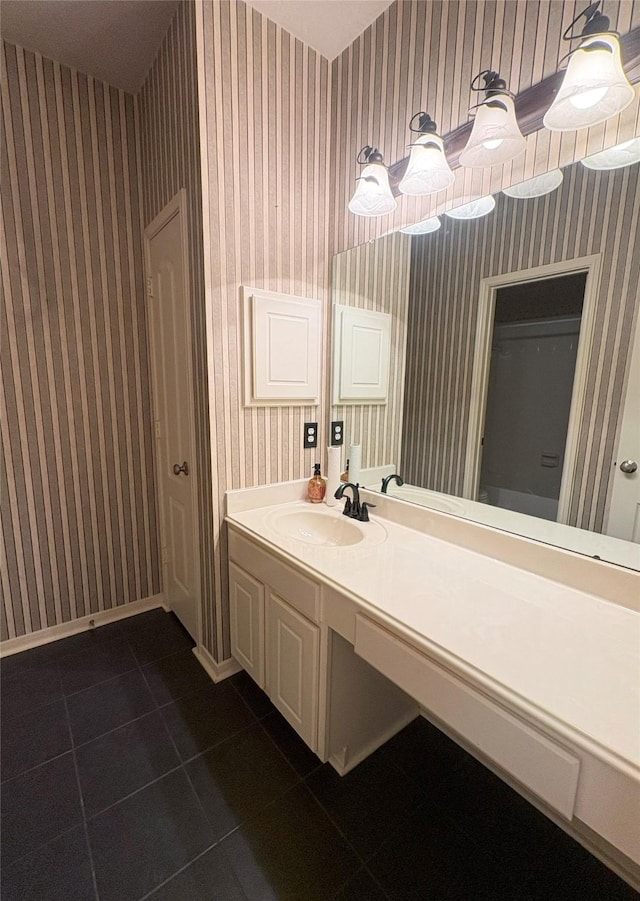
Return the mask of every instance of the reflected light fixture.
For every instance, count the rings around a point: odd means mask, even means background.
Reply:
[[[451,170],[445,156],[442,138],[437,133],[437,125],[427,113],[421,111],[415,114],[409,122],[409,130],[418,136],[411,144],[410,156],[405,173],[399,184],[399,190],[406,195],[419,196],[431,194],[445,189],[455,181],[455,175]]]
[[[580,45],[569,54],[569,61],[562,84],[551,106],[543,118],[543,125],[552,131],[570,131],[595,125],[605,121],[625,109],[634,99],[634,91],[625,74],[622,65],[618,34],[609,30],[610,19],[597,10],[601,0],[597,0],[580,13],[562,34],[565,41],[580,40]],[[572,30],[582,15],[587,19],[581,35],[573,35]]]
[[[640,136],[585,158],[581,162],[585,167],[596,170],[611,170],[624,167],[640,161]]]
[[[472,219],[479,218],[491,212],[495,206],[495,200],[493,196],[488,195],[472,201],[466,204],[450,210],[445,213],[448,216],[455,219]]]
[[[420,235],[432,233],[441,228],[441,220],[437,217],[431,217],[409,226],[400,229],[400,232],[410,235]]]
[[[354,214],[366,217],[375,217],[394,211],[397,207],[397,203],[391,191],[387,167],[384,164],[383,154],[369,145],[365,145],[360,151],[357,158],[357,164],[364,166],[362,173],[358,178],[355,192],[348,205],[349,210]]]
[[[477,109],[471,134],[466,146],[460,155],[460,164],[467,167],[487,167],[508,162],[525,150],[526,142],[517,124],[513,95],[507,90],[506,83],[497,72],[485,70],[477,74],[471,84],[471,91],[486,91],[485,100],[471,109]],[[478,86],[480,78],[484,78],[484,87]]]
[[[555,169],[517,184],[503,189],[503,193],[510,197],[520,199],[528,199],[543,196],[551,192],[559,187],[563,180],[563,175],[560,169]]]

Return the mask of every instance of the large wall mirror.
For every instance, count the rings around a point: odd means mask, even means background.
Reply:
[[[337,308],[353,307],[390,315],[390,366],[386,401],[342,403],[332,407],[332,418],[345,421],[345,441],[362,445],[362,485],[380,491],[382,476],[397,472],[405,484],[389,483],[387,494],[640,570],[640,474],[619,469],[624,460],[640,461],[638,421],[640,352],[640,164],[612,171],[593,171],[578,163],[564,169],[560,187],[541,197],[520,200],[500,194],[490,215],[465,221],[443,216],[440,230],[422,236],[395,233],[335,256],[333,264],[333,302]]]

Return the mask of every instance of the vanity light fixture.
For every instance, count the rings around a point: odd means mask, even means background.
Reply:
[[[585,167],[596,170],[611,170],[624,167],[640,161],[640,136],[628,141],[587,157],[580,161]]]
[[[437,133],[437,125],[427,113],[421,111],[415,114],[409,122],[409,130],[418,136],[411,145],[410,158],[404,175],[399,184],[399,190],[405,194],[415,196],[429,195],[445,189],[455,181],[455,175],[451,170],[445,156],[442,138]]]
[[[357,158],[357,164],[364,166],[362,173],[358,178],[355,192],[348,205],[349,210],[354,214],[366,217],[374,217],[392,212],[397,208],[397,203],[392,193],[389,183],[388,171],[382,153],[369,145],[365,145],[360,151]]]
[[[446,211],[446,215],[455,219],[472,219],[479,218],[491,212],[495,206],[495,200],[493,196],[488,195],[472,201],[466,204],[450,210]]]
[[[528,199],[543,196],[551,192],[559,187],[563,180],[563,175],[561,169],[555,169],[512,186],[503,189],[503,193],[510,197],[520,199]]]
[[[400,229],[400,232],[409,235],[417,235],[428,234],[437,231],[441,226],[441,220],[437,217],[431,217],[409,226]]]
[[[609,30],[610,20],[598,10],[601,0],[597,0],[580,13],[563,33],[563,41],[581,40],[580,46],[569,53],[569,61],[563,82],[551,106],[543,118],[543,124],[551,131],[570,131],[595,125],[605,121],[625,109],[634,99],[634,91],[625,74],[622,66],[619,35]],[[572,29],[583,15],[587,20],[580,36],[573,34]]]
[[[461,165],[468,167],[487,167],[508,162],[525,150],[526,142],[519,128],[515,114],[514,97],[507,89],[506,82],[495,71],[485,70],[475,76],[471,84],[471,90],[477,92],[486,91],[486,98],[472,109],[477,109],[471,134],[467,144],[459,157]],[[480,77],[485,79],[484,87],[479,86]]]

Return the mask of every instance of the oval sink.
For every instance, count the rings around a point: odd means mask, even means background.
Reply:
[[[268,525],[282,537],[295,539],[310,545],[329,547],[346,547],[373,540],[377,543],[385,538],[386,532],[380,524],[375,522],[361,523],[347,518],[340,514],[299,508],[273,512],[269,518]]]

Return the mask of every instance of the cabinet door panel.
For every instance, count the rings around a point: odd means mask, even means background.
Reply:
[[[264,688],[265,681],[264,654],[264,586],[250,575],[233,563],[229,564],[229,576],[231,647],[232,654],[260,687]]]
[[[268,614],[267,691],[273,703],[308,745],[315,751],[317,746],[318,684],[319,650],[319,628],[302,616],[288,604],[273,593],[269,593]]]

